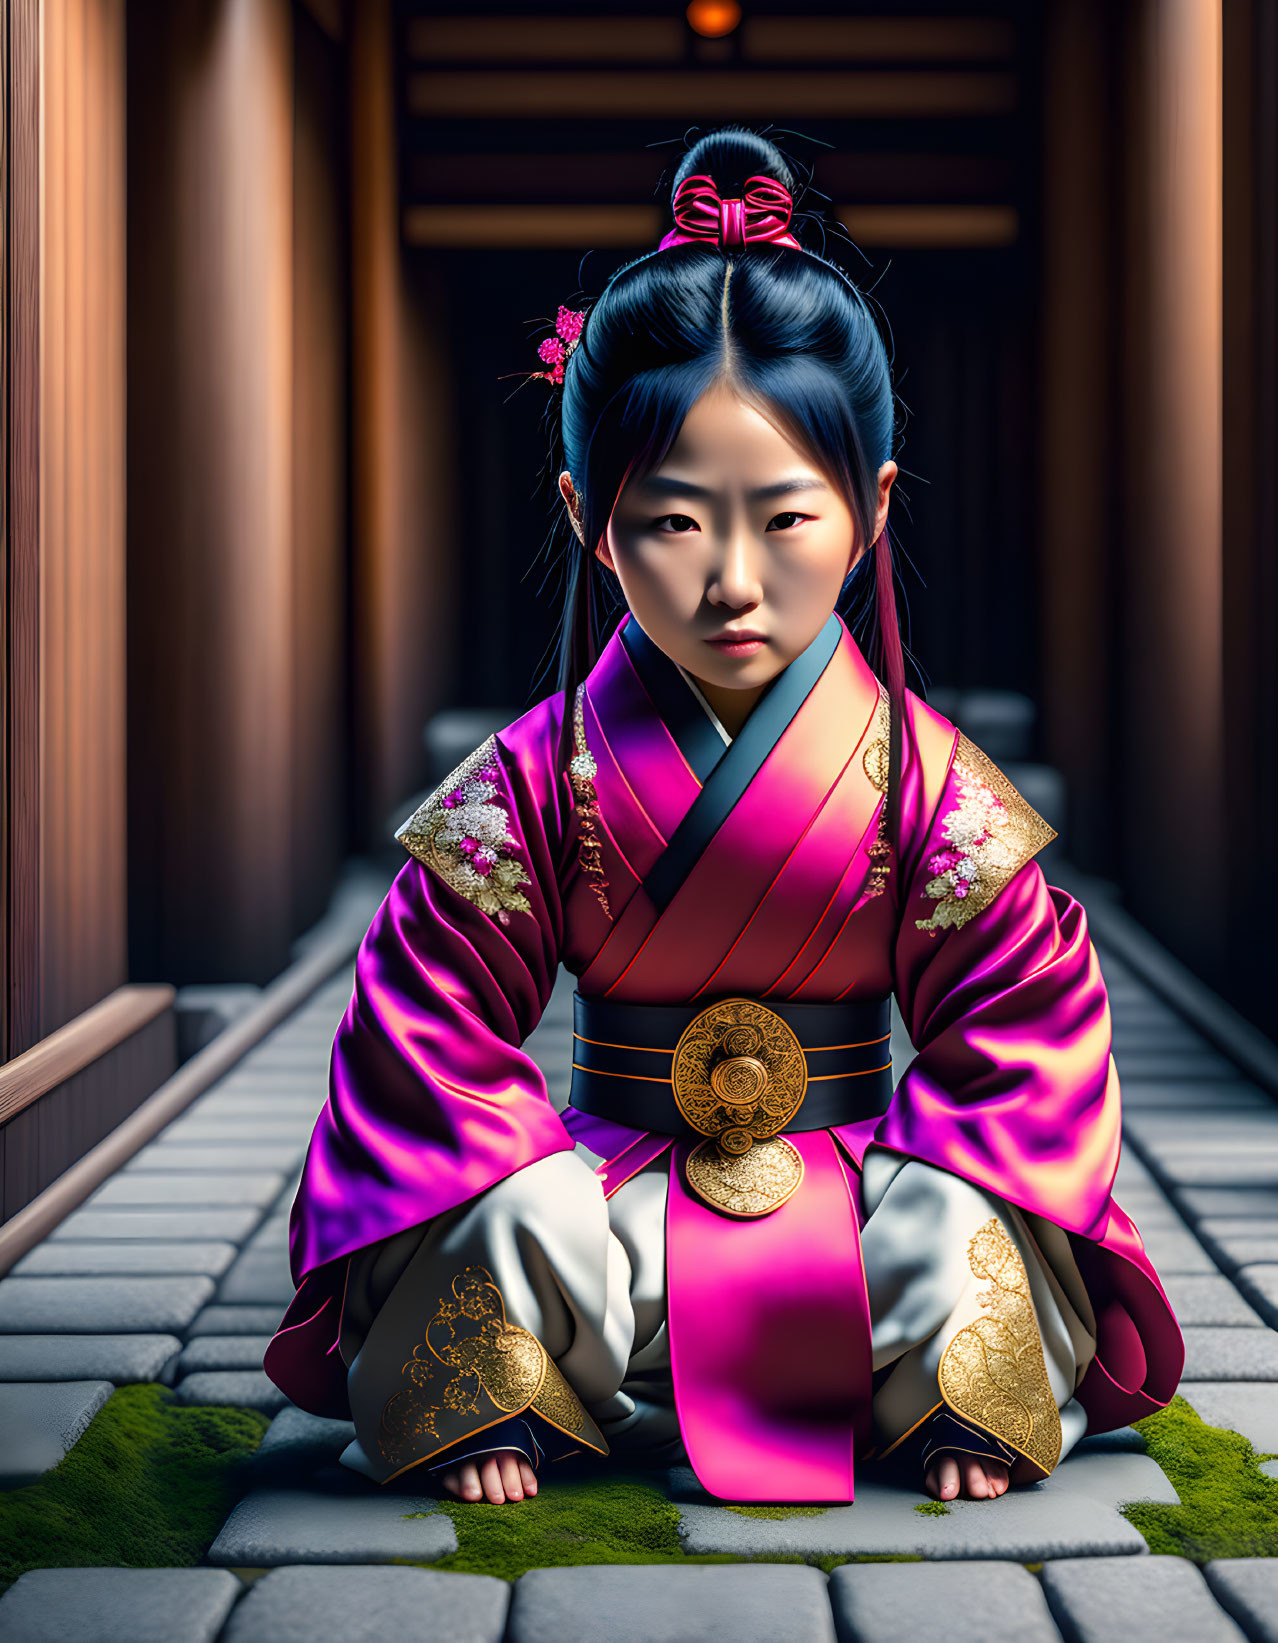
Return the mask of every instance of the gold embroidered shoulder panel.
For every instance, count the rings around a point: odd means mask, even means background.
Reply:
[[[991,904],[1001,890],[1028,860],[1056,836],[1056,831],[1029,805],[999,767],[961,731],[951,769],[958,789],[957,803],[945,813],[940,826],[947,846],[931,854],[926,864],[933,875],[923,892],[938,903],[930,918],[914,920],[919,929],[935,932],[945,926],[960,927]]]
[[[431,1459],[442,1450],[509,1417],[530,1409],[561,1431],[601,1454],[609,1453],[606,1440],[536,1336],[507,1322],[501,1293],[487,1268],[476,1264],[463,1269],[452,1281],[450,1292],[439,1299],[411,1358],[402,1368],[403,1386],[389,1398],[381,1414],[377,1442],[384,1460],[401,1470]]]
[[[506,924],[512,911],[531,913],[530,904],[518,886],[531,882],[517,853],[518,841],[511,835],[508,811],[497,793],[503,778],[495,738],[491,735],[476,751],[469,755],[397,831],[395,836],[408,852],[433,870],[444,882],[486,913]]]

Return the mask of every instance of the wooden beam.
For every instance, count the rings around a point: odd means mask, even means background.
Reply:
[[[409,58],[433,62],[637,63],[683,61],[690,37],[682,17],[518,17],[475,15],[411,19],[404,40]],[[1000,18],[787,16],[748,18],[739,33],[743,56],[756,61],[796,63],[1008,60],[1014,52],[1015,34],[1012,23]]]
[[[457,249],[610,248],[655,247],[661,235],[662,215],[656,205],[419,205],[407,207],[402,216],[405,242],[414,246]],[[1007,246],[1015,242],[1019,232],[1018,212],[1008,206],[889,206],[838,207],[836,214],[858,244],[910,249],[948,249]]]
[[[679,117],[699,120],[770,118],[797,113],[809,118],[879,119],[1002,116],[1016,109],[1016,76],[1005,72],[920,71],[848,72],[690,71],[661,76],[646,72],[606,71],[596,73],[549,69],[535,72],[474,70],[416,71],[408,77],[406,101],[410,115],[435,118],[539,118],[570,119]]]
[[[995,18],[913,17],[772,17],[747,18],[741,29],[743,55],[750,59],[784,63],[851,61],[953,61],[1010,59],[1014,52],[1015,34],[1011,21]]]
[[[473,61],[537,62],[679,62],[684,56],[687,34],[681,17],[496,17],[477,15],[411,19],[404,33],[408,57],[437,62]]]
[[[1019,214],[1013,207],[997,205],[868,205],[837,208],[838,217],[857,244],[904,249],[955,249],[1008,246],[1016,242],[1019,232]]]
[[[167,985],[124,985],[0,1068],[0,1124],[4,1124],[40,1098],[134,1035],[173,1005],[176,989]]]
[[[424,205],[407,207],[402,216],[405,242],[417,246],[482,249],[512,248],[637,247],[656,244],[661,234],[661,213],[656,206],[620,205],[550,206],[532,205]]]

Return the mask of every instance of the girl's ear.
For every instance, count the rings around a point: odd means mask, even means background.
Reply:
[[[881,466],[878,472],[878,497],[875,523],[874,538],[876,542],[886,525],[888,516],[890,491],[899,471],[898,465],[890,460]]]
[[[580,500],[570,473],[566,470],[559,475],[558,485],[570,518],[573,530],[584,547],[584,538],[581,517]]]

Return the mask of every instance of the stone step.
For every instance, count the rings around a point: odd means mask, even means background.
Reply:
[[[31,1570],[21,1576],[0,1600],[0,1635],[17,1643],[172,1643],[213,1643],[242,1593],[242,1584],[229,1571],[217,1569],[144,1569],[78,1568]]]

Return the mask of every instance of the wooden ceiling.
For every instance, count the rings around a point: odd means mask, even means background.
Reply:
[[[815,169],[816,210],[841,222],[861,245],[905,249],[1013,246],[1021,236],[1033,154],[1033,11],[1003,3],[973,16],[935,6],[915,13],[884,4],[872,15],[842,16],[845,7],[746,5],[740,26],[729,39],[702,40],[688,27],[680,4],[610,7],[607,16],[587,9],[471,8],[408,1],[399,16],[402,233],[411,245],[456,248],[643,247],[660,235],[662,176],[682,149],[685,130],[737,121],[776,129],[784,148]]]

